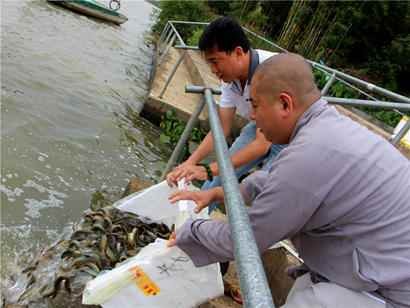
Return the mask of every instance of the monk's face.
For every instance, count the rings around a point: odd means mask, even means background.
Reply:
[[[216,47],[211,50],[205,51],[205,59],[210,67],[212,72],[220,79],[226,82],[230,82],[236,79],[239,79],[243,73],[244,69],[245,57],[246,53],[244,53],[241,47],[237,47],[231,52],[219,51]]]
[[[256,83],[252,81],[251,92],[251,119],[256,120],[256,126],[260,128],[266,139],[276,144],[288,144],[294,125],[294,113],[292,97],[284,92],[273,95],[268,95],[258,94],[254,85]]]

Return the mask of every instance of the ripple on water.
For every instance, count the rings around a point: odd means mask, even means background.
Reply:
[[[2,73],[8,78],[2,80],[1,88],[3,117],[1,135],[2,176],[0,177],[2,248],[9,252],[2,262],[12,262],[14,255],[26,246],[48,244],[70,222],[77,220],[84,209],[88,208],[92,192],[104,187],[121,191],[128,178],[136,175],[145,179],[157,179],[169,150],[158,143],[158,131],[135,114],[147,93],[149,71],[151,67],[152,48],[144,44],[144,36],[151,23],[150,14],[153,7],[144,1],[123,0],[121,9],[130,20],[121,27],[114,27],[88,18],[43,1],[20,0],[2,2]]]

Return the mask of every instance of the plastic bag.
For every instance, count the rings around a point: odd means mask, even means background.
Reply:
[[[157,241],[143,248],[139,254],[122,263],[114,269],[101,274],[88,283],[83,293],[83,304],[92,304],[101,305],[105,308],[152,307],[193,307],[223,294],[223,283],[218,263],[202,267],[196,267],[185,253],[177,247],[166,247],[166,240],[157,239]],[[193,213],[196,204],[191,201],[180,201],[175,205],[171,205],[168,200],[169,195],[173,190],[164,182],[149,188],[142,192],[133,194],[115,203],[119,209],[135,213],[165,223],[169,226],[177,222],[182,223],[187,217],[200,218],[207,218],[208,216],[205,210],[198,214]],[[188,188],[182,181],[178,188]]]

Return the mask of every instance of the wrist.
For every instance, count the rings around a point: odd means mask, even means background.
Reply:
[[[186,163],[192,165],[196,165],[198,161],[191,155],[186,161]]]
[[[203,163],[204,164],[199,164],[199,166],[202,166],[204,168],[207,175],[207,179],[210,181],[214,180],[213,179],[213,174],[209,164]]]
[[[212,193],[212,198],[213,202],[223,202],[224,198],[224,195],[223,188],[220,186],[211,189]]]
[[[209,166],[211,170],[213,176],[217,176],[218,174],[218,167],[216,163],[214,162],[212,163],[210,163]]]

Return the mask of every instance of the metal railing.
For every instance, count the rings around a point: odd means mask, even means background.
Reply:
[[[239,189],[239,184],[231,162],[226,141],[219,118],[213,96],[213,94],[220,94],[219,90],[195,86],[187,86],[185,92],[203,94],[208,108],[209,120],[214,142],[214,146],[224,193],[224,199],[229,221],[231,236],[233,240],[234,254],[240,281],[240,287],[243,295],[245,307],[274,307],[271,292],[269,288],[257,245],[252,230],[246,208]]]
[[[173,166],[177,164],[181,153],[206,103],[207,104],[211,129],[214,141],[214,147],[221,176],[222,184],[225,194],[225,201],[234,247],[234,254],[239,275],[241,289],[246,307],[274,307],[271,294],[269,289],[261,260],[244,203],[239,190],[239,185],[230,160],[226,142],[215,106],[213,95],[220,94],[220,90],[197,86],[187,86],[185,92],[203,94],[204,98],[197,106],[190,118],[174,150],[162,175],[163,180]],[[321,91],[323,97],[331,103],[335,104],[353,106],[362,106],[386,109],[394,109],[400,111],[410,111],[410,100],[406,97],[376,86],[313,61],[309,61],[313,66],[327,74],[329,78]],[[171,80],[189,49],[198,50],[197,46],[187,46],[174,25],[179,23],[184,24],[205,25],[209,23],[196,22],[170,21],[165,26],[158,42],[157,55],[159,57],[158,66],[163,62],[171,46],[178,40],[177,48],[183,50],[178,60],[171,71],[160,93],[160,99],[163,96]],[[351,99],[326,96],[335,81],[340,81],[372,100]],[[407,122],[398,134],[390,139],[393,144],[397,144],[410,128],[410,121]],[[286,50],[245,28],[246,32],[256,36],[281,51],[286,52]],[[376,94],[384,96],[394,101],[389,102],[378,100],[366,92],[361,87]]]
[[[190,135],[195,124],[206,103],[208,107],[209,120],[214,142],[214,147],[224,191],[225,201],[233,241],[234,253],[235,258],[240,281],[240,287],[243,295],[245,307],[275,307],[272,298],[271,292],[266,281],[266,277],[254,236],[250,226],[250,222],[246,210],[239,188],[239,184],[231,162],[226,141],[212,95],[218,95],[222,92],[218,89],[212,89],[199,86],[186,86],[186,93],[192,93],[203,94],[204,98],[197,106],[195,110],[192,114],[172,154],[162,175],[163,180],[166,175],[177,162],[181,152]]]
[[[317,62],[309,60],[307,61],[316,69],[327,75],[329,79],[321,91],[323,96],[327,94],[336,81],[340,82],[369,99],[363,100],[325,96],[329,103],[349,106],[360,106],[392,110],[403,116],[403,112],[409,112],[410,100],[408,97],[398,94],[373,84],[339,71]],[[162,32],[157,44],[158,65],[161,65],[172,46],[182,50],[181,54],[168,76],[164,85],[160,92],[159,99],[163,97],[169,85],[179,66],[182,62],[186,54],[187,50],[198,50],[198,46],[187,46],[176,27],[178,24],[188,25],[205,26],[210,23],[204,22],[198,22],[178,21],[172,20],[168,21]],[[287,50],[263,37],[244,27],[243,28],[245,32],[267,44],[279,52],[287,52]],[[390,142],[395,145],[399,143],[401,138],[403,138],[410,129],[409,119],[402,127],[398,133],[390,136]],[[379,99],[367,92],[381,96],[390,100],[389,102]]]

